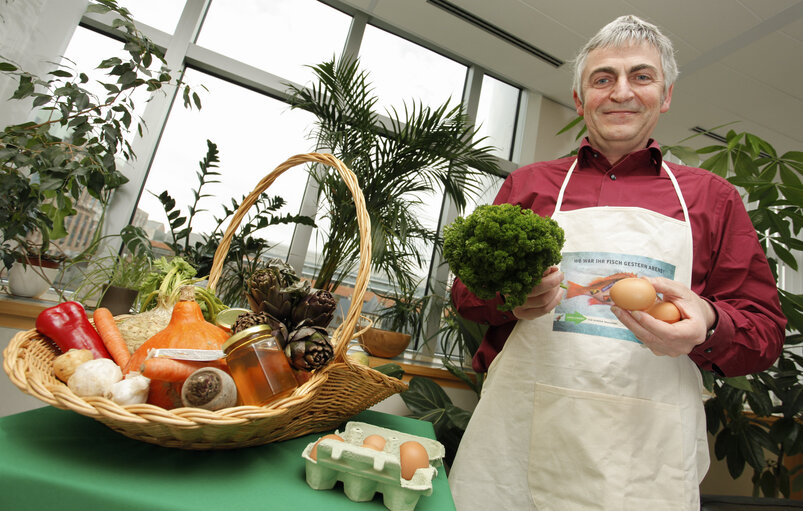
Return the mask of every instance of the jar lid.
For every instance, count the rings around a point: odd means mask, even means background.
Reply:
[[[215,319],[215,323],[226,330],[231,331],[232,327],[240,315],[252,312],[248,309],[242,308],[229,308],[218,313]]]
[[[261,338],[266,336],[257,334],[266,334],[272,337],[272,327],[267,324],[262,324],[260,325],[256,325],[245,329],[229,337],[224,343],[221,348],[227,355],[229,351],[250,340],[256,340],[250,338],[257,336]]]

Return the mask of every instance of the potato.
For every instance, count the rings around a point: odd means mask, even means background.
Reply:
[[[59,380],[66,383],[75,371],[76,368],[83,363],[93,359],[93,355],[91,351],[86,349],[70,349],[68,352],[58,356],[54,360],[53,366],[54,374]]]

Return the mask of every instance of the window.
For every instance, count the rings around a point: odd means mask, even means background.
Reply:
[[[147,231],[153,236],[162,227],[170,237],[167,219],[161,204],[155,196],[166,190],[172,196],[185,216],[198,182],[196,172],[207,151],[207,139],[217,145],[219,156],[217,183],[206,184],[203,192],[212,196],[202,199],[192,225],[193,232],[209,234],[216,226],[215,218],[223,216],[222,204],[231,207],[231,200],[239,201],[243,195],[250,193],[261,179],[293,154],[309,152],[310,145],[305,136],[311,121],[307,113],[290,109],[287,104],[189,68],[185,78],[190,83],[203,84],[209,91],[202,96],[202,110],[187,110],[179,100],[173,106],[137,207],[148,217]],[[307,177],[305,169],[299,166],[284,173],[266,190],[269,195],[282,197],[287,203],[280,213],[297,214]],[[293,224],[269,226],[264,234],[271,244],[276,244],[274,255],[285,259],[292,234]]]
[[[484,74],[477,116],[478,133],[477,137],[487,137],[485,144],[492,145],[497,148],[494,154],[501,158],[508,159],[512,158],[514,131],[521,90],[487,75]]]
[[[437,107],[449,101],[450,106],[457,106],[461,101],[466,78],[467,67],[430,50],[370,25],[367,25],[359,53],[362,67],[370,73],[369,78],[379,99],[377,106],[379,113],[385,113],[386,108],[393,107],[402,111],[404,102],[420,101],[426,106]]]
[[[315,0],[275,0],[267,1],[213,0],[206,16],[196,44],[303,85],[313,76],[306,66],[319,64],[341,53],[344,47],[351,19],[346,15]]]
[[[145,24],[169,34],[173,34],[185,4],[185,0],[118,0],[117,4],[128,9],[131,13],[133,18],[137,21]]]

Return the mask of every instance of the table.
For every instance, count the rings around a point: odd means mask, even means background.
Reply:
[[[0,418],[0,509],[29,510],[87,511],[93,509],[123,509],[127,511],[208,510],[364,510],[385,510],[381,494],[377,493],[372,501],[359,503],[348,500],[339,482],[332,490],[315,491],[305,481],[305,466],[301,453],[306,445],[326,433],[316,434],[267,445],[222,451],[192,451],[162,447],[127,438],[92,419],[74,412],[48,407]],[[367,410],[350,419],[434,439],[432,425],[428,422]],[[416,511],[449,511],[455,509],[442,466],[433,482],[433,494],[420,497]]]

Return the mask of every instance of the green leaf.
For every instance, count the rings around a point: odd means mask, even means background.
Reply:
[[[683,146],[669,146],[667,149],[670,153],[680,159],[685,165],[694,166],[698,166],[700,163],[699,153],[695,150],[689,147]]]
[[[388,363],[380,365],[371,368],[382,373],[388,376],[400,379],[404,376],[404,370],[400,365],[393,363]]]
[[[701,167],[710,171],[722,177],[726,176],[728,172],[729,160],[728,153],[723,151],[723,152],[718,153],[707,159],[700,164]]]
[[[472,415],[472,412],[453,405],[451,406],[447,406],[446,411],[447,416],[454,426],[464,431],[467,427],[469,421]]]
[[[784,262],[788,266],[794,271],[797,271],[798,267],[798,263],[794,255],[783,245],[779,243],[774,240],[771,240],[771,245],[776,256]]]
[[[104,4],[94,3],[90,3],[86,9],[86,13],[90,13],[103,14],[110,12],[112,9]]]
[[[771,471],[767,470],[762,473],[760,479],[760,487],[762,492],[765,497],[769,497],[773,498],[777,496],[777,485],[776,480]]]
[[[803,203],[803,187],[795,186],[783,185],[779,185],[779,188],[783,194],[786,199],[790,201],[799,205]]]
[[[74,75],[66,71],[61,69],[57,69],[48,73],[50,75],[58,77],[66,78],[70,78]]]
[[[34,86],[30,75],[22,75],[19,79],[19,84],[12,96],[13,99],[22,99],[34,93]]]
[[[724,382],[731,387],[747,391],[753,391],[752,385],[746,376],[739,376],[737,377],[725,377]]]
[[[8,62],[0,62],[0,71],[5,72],[10,72],[17,71],[18,67]]]
[[[580,123],[584,121],[584,118],[581,116],[577,117],[571,121],[559,131],[555,135],[560,135],[570,130]]]
[[[415,413],[423,415],[433,410],[445,410],[447,406],[452,405],[451,400],[439,385],[430,379],[423,377],[413,376],[408,385],[408,390],[404,391],[400,395],[409,409]]]

